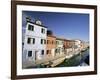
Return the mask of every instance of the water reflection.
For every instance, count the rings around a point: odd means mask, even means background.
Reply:
[[[55,66],[58,67],[66,67],[79,66],[88,66],[89,64],[89,49],[86,50],[86,51],[79,53],[81,54],[76,55],[69,59],[65,59],[64,62],[59,65]]]

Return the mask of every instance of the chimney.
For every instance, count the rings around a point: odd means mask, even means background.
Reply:
[[[30,22],[31,20],[31,18],[27,16],[26,18],[26,22]]]
[[[51,30],[47,30],[47,35],[53,35],[53,32]]]

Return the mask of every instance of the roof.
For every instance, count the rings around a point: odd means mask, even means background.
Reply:
[[[31,23],[37,25],[41,27],[48,28],[46,26],[37,24],[36,23],[31,21],[27,21],[27,23]]]
[[[56,38],[56,36],[51,35],[47,35],[47,37],[51,37]]]
[[[56,39],[60,40],[64,40],[64,38],[62,38],[56,37]]]

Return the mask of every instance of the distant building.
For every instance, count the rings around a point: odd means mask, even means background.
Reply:
[[[81,49],[85,50],[85,49],[89,47],[89,43],[84,41],[82,41],[81,44]]]
[[[59,55],[64,54],[64,39],[60,38],[56,38],[56,44],[55,55]]]
[[[69,53],[73,51],[74,49],[75,41],[74,40],[70,40],[64,39],[64,46],[65,54],[70,55]]]
[[[43,26],[41,21],[37,20],[35,22],[31,22],[29,18],[27,21],[26,30],[24,34],[25,35],[23,43],[23,67],[27,67],[31,65],[31,62],[33,66],[34,65],[36,60],[40,60],[43,59],[46,53],[46,42],[47,32],[47,28],[44,26]]]
[[[64,39],[64,48],[66,55],[68,51],[68,49],[72,48],[71,44],[71,40]]]
[[[75,49],[81,49],[82,43],[82,41],[77,39],[76,41],[75,39]]]

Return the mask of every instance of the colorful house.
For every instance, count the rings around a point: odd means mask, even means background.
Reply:
[[[47,37],[47,41],[46,52],[46,57],[50,57],[48,58],[53,57],[54,57],[55,53],[56,43],[56,37],[52,35],[48,35]]]
[[[25,33],[24,36],[25,34],[23,45],[23,67],[33,66],[34,65],[36,60],[40,60],[43,59],[46,53],[46,44],[47,32],[47,28],[44,26],[43,25],[41,21],[37,20],[34,22],[33,22],[28,19],[27,22]]]
[[[70,40],[64,39],[64,48],[65,54],[70,55],[70,52],[72,52],[74,47],[74,40]]]
[[[60,38],[56,38],[56,44],[55,55],[59,55],[64,54],[64,39]]]
[[[75,50],[81,50],[82,42],[82,41],[78,39],[76,40],[75,41]]]

